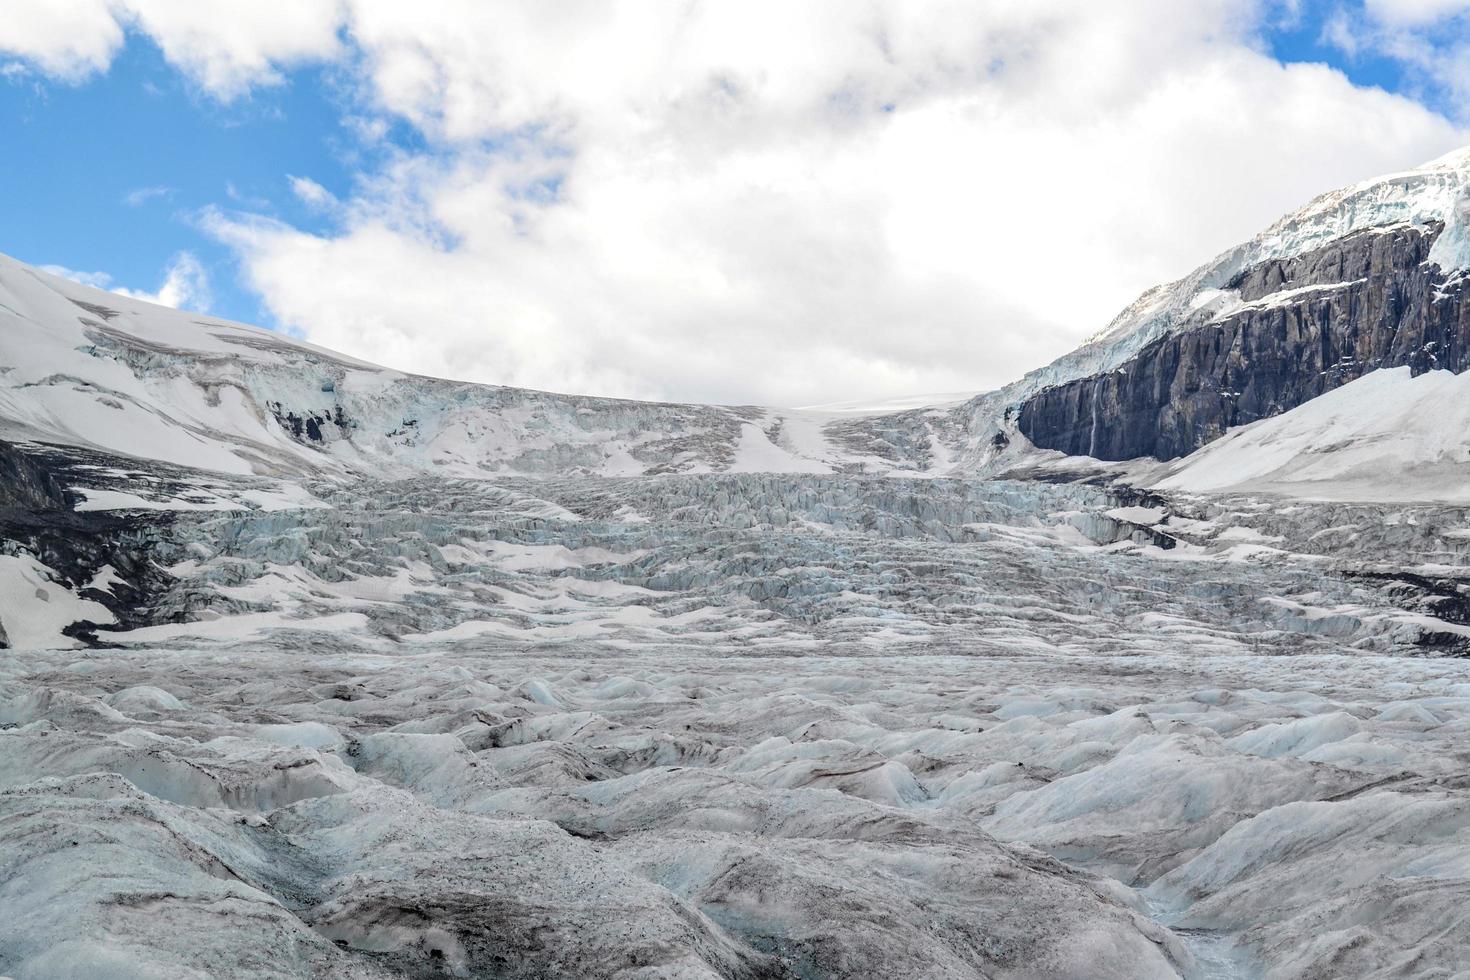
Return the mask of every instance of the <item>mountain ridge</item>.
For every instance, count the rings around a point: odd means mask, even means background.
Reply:
[[[163,308],[81,285],[0,256],[0,435],[227,473],[297,479],[358,472],[484,477],[744,472],[862,473],[900,476],[1020,472],[1067,455],[1118,461],[1185,456],[1245,423],[1287,412],[1334,386],[1312,380],[1332,369],[1339,384],[1379,367],[1464,369],[1460,360],[1423,352],[1433,325],[1419,316],[1420,354],[1384,346],[1404,333],[1396,288],[1419,264],[1441,270],[1414,287],[1422,307],[1460,296],[1470,261],[1470,148],[1424,165],[1325,193],[1177,281],[1152,288],[1074,351],[1002,388],[971,397],[937,396],[929,403],[845,404],[799,409],[635,401],[451,381],[399,372],[256,327]],[[1380,343],[1346,372],[1335,356],[1279,381],[1277,394],[1250,395],[1251,378],[1339,339],[1369,333],[1354,290],[1360,285],[1396,318],[1375,326]],[[1240,320],[1248,336],[1270,334],[1287,314],[1322,321],[1314,341],[1299,326],[1249,359],[1180,354],[1183,345]],[[1322,273],[1295,274],[1286,266],[1361,245],[1350,260],[1371,268],[1376,240],[1402,243],[1400,262],[1378,268],[1376,286],[1344,280],[1346,295],[1333,298]],[[1443,348],[1470,350],[1458,333]]]

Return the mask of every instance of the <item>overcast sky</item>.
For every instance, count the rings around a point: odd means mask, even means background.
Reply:
[[[1151,284],[1177,277],[1325,189],[1420,163],[1470,141],[1470,1],[1036,0],[739,0],[527,0],[4,0],[0,21],[1,251],[112,288],[274,327],[370,360],[421,373],[555,390],[662,399],[789,405],[995,387],[1073,347]]]

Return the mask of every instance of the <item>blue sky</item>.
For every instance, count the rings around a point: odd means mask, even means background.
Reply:
[[[104,276],[111,287],[155,293],[180,254],[199,260],[209,285],[183,302],[424,373],[608,394],[790,404],[989,387],[1070,348],[1151,283],[1179,275],[1322,189],[1422,161],[1469,140],[1470,0],[1119,0],[1037,0],[1026,5],[812,4],[810,16],[782,21],[796,7],[611,1],[589,7],[562,0],[487,5],[471,0],[268,0],[218,7],[196,0],[79,0],[65,16],[45,0],[10,0],[0,28],[0,250],[27,262]],[[887,40],[875,46],[861,10],[879,10]],[[313,203],[291,181],[306,177],[331,196]],[[1069,290],[1051,290],[1052,265],[1068,268]]]
[[[1312,62],[1327,64],[1344,73],[1355,84],[1405,95],[1448,117],[1464,116],[1466,109],[1453,92],[1425,75],[1424,66],[1391,54],[1400,47],[1388,38],[1378,38],[1379,44],[1366,37],[1356,45],[1345,44],[1342,34],[1369,21],[1361,3],[1345,3],[1338,0],[1301,0],[1292,14],[1267,19],[1262,34],[1271,54],[1283,63]],[[1432,29],[1414,32],[1414,40],[1443,55],[1467,40],[1466,22],[1463,15],[1432,25]],[[1403,6],[1416,6],[1413,0]]]
[[[1389,57],[1370,52],[1352,58],[1323,37],[1325,23],[1323,17],[1331,8],[1326,2],[1304,5],[1299,21],[1275,24],[1265,32],[1265,39],[1273,56],[1284,63],[1301,62],[1318,62],[1327,64],[1341,71],[1357,85],[1377,87],[1393,92],[1399,92],[1413,85],[1413,74],[1401,63]],[[1444,109],[1443,100],[1430,96],[1425,101],[1441,103],[1435,109]]]
[[[310,177],[336,195],[347,193],[368,152],[343,123],[347,102],[325,68],[292,72],[284,84],[264,88],[226,104],[209,97],[169,66],[149,39],[132,36],[107,73],[75,85],[22,75],[0,85],[0,114],[10,148],[0,156],[0,250],[29,262],[109,275],[118,285],[154,290],[175,254],[186,250],[199,258],[209,276],[212,313],[251,323],[271,320],[258,298],[241,287],[230,251],[198,227],[198,215],[206,206],[240,209],[281,218],[308,229],[322,230],[323,218],[291,193],[288,175]]]

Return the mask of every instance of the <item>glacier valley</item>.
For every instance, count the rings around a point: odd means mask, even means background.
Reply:
[[[252,328],[147,306],[0,259],[0,968],[6,977],[1269,978],[1470,976],[1470,462],[1462,381],[1470,325],[1462,205],[1470,153],[1323,197],[1188,279],[1148,295],[1085,348],[1005,390],[927,405],[789,409],[651,404],[463,384],[404,375]],[[1184,420],[1149,440],[1178,453],[1093,455],[1106,415]],[[1360,351],[1328,373],[1305,355],[1340,342]]]

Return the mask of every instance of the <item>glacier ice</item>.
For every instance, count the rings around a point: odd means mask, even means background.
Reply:
[[[1470,847],[1464,741],[1470,722],[1470,526],[1458,377],[1383,370],[1173,462],[1106,463],[1034,451],[1006,411],[1041,386],[1115,367],[1150,339],[1234,308],[1229,278],[1245,266],[1365,229],[1445,222],[1433,259],[1463,268],[1469,154],[1326,195],[1186,278],[1146,294],[1089,345],[997,393],[899,404],[791,409],[650,404],[445,382],[405,375],[257,330],[101,293],[0,258],[0,975],[30,977],[1281,977],[1456,977],[1470,970],[1465,915]]]
[[[1470,513],[1438,504],[1328,503],[1283,506],[1259,495],[1147,497],[1081,484],[765,474],[308,483],[315,506],[296,509],[140,511],[167,579],[153,587],[151,624],[92,622],[93,649],[44,644],[9,651],[0,667],[1,967],[14,977],[163,972],[220,976],[1161,976],[1373,974],[1412,960],[1430,977],[1468,954],[1433,923],[1459,921],[1465,838],[1460,743],[1470,712],[1463,659],[1462,608],[1424,583],[1451,590],[1470,544]],[[1365,921],[1361,901],[1387,911]]]

